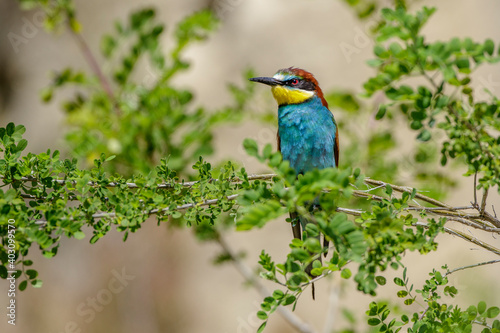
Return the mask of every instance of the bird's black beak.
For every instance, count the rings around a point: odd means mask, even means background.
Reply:
[[[262,83],[271,86],[282,85],[283,83],[283,82],[274,78],[270,77],[254,77],[256,78],[251,78],[249,79],[250,81]]]

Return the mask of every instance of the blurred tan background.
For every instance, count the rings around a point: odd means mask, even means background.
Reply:
[[[126,243],[122,242],[122,234],[112,232],[91,247],[86,240],[64,240],[56,257],[46,260],[32,247],[31,254],[44,285],[40,290],[31,288],[18,294],[17,326],[12,327],[6,323],[7,283],[0,281],[0,332],[122,332],[169,333],[222,332],[255,332],[260,323],[256,316],[261,298],[255,291],[244,286],[242,278],[231,265],[213,266],[210,262],[220,251],[215,244],[199,244],[188,230],[172,230],[149,219],[138,233],[130,235]],[[371,55],[372,44],[364,36],[368,23],[358,21],[353,12],[340,0],[219,0],[225,5],[220,28],[208,41],[190,48],[187,55],[194,66],[177,81],[179,85],[193,87],[198,102],[214,107],[221,106],[230,100],[225,86],[229,82],[242,84],[241,73],[248,65],[254,67],[260,75],[271,75],[279,68],[293,65],[308,69],[315,74],[323,89],[346,88],[361,92],[361,85],[372,72],[364,63]],[[36,152],[63,147],[64,119],[59,103],[65,95],[59,94],[56,102],[46,105],[40,104],[38,92],[49,82],[49,72],[69,66],[88,69],[74,42],[67,35],[49,36],[41,29],[32,32],[16,52],[6,36],[11,32],[21,35],[24,22],[36,20],[36,12],[21,12],[14,0],[0,0],[0,125],[12,122],[26,125],[30,151]],[[121,0],[76,0],[77,14],[84,27],[84,36],[97,54],[101,34],[111,30],[114,19],[125,19],[132,10],[153,5],[167,26],[165,45],[169,45],[168,32],[185,15],[215,2],[206,0]],[[438,10],[424,30],[431,40],[461,36],[481,40],[488,38],[500,42],[500,1],[443,0],[422,2],[415,5],[437,6]],[[336,330],[346,324],[340,313],[342,308],[352,309],[363,323],[362,315],[371,299],[354,291],[353,285],[334,276],[317,284],[317,301],[312,302],[306,292],[295,312],[321,332],[326,318]],[[493,259],[492,255],[450,235],[440,235],[440,250],[425,256],[409,254],[404,258],[416,288],[421,286],[429,271],[446,263],[452,268]],[[230,235],[228,240],[236,250],[248,251],[245,263],[255,268],[258,254],[265,247],[278,262],[284,258],[291,233],[287,224],[275,221],[259,231]],[[252,137],[261,143],[274,142],[274,128],[249,123],[235,128],[222,129],[217,135],[218,153],[209,159],[231,158],[243,162],[250,172],[263,171],[261,167],[242,153],[241,142],[246,137]],[[490,305],[500,305],[499,265],[454,274],[451,279],[463,301],[483,299]],[[500,91],[500,65],[477,73],[475,82],[498,95]],[[448,200],[456,206],[469,204],[472,184],[469,178]],[[266,332],[291,332],[291,327],[276,314],[270,318]],[[381,295],[394,298],[396,289],[388,286],[379,289]],[[347,46],[356,49],[349,57],[341,50]],[[493,196],[490,202],[500,208],[499,196]],[[491,243],[500,246],[500,240],[488,238]],[[461,229],[476,235],[478,231]],[[100,300],[93,310],[91,303]],[[393,271],[385,275],[392,279]]]

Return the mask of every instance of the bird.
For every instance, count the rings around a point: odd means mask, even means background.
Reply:
[[[293,67],[279,69],[273,77],[255,77],[248,80],[270,86],[274,98],[278,105],[278,123],[277,142],[278,150],[282,153],[283,160],[287,160],[298,176],[314,169],[322,169],[330,167],[338,167],[339,159],[339,140],[338,127],[333,114],[329,109],[328,104],[320,87],[314,75],[304,69]],[[307,223],[311,222],[293,212],[290,214],[293,238],[302,239],[301,226],[304,231]],[[323,246],[328,249],[328,242],[325,238]],[[305,270],[311,276],[310,272],[312,265]],[[314,285],[313,287],[313,299],[314,297]]]

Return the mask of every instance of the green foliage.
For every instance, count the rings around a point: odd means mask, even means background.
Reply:
[[[340,163],[341,167],[354,165],[362,169],[374,179],[382,179],[387,182],[396,183],[407,181],[410,176],[417,187],[429,192],[431,197],[438,199],[443,199],[446,193],[457,184],[453,174],[436,168],[436,164],[439,160],[439,152],[437,147],[429,142],[410,144],[405,140],[401,140],[400,134],[393,130],[401,126],[401,116],[387,112],[386,104],[380,104],[375,114],[373,110],[374,106],[369,102],[361,100],[352,92],[338,90],[324,95],[335,115],[341,136]],[[365,208],[368,202],[360,199],[357,204],[359,208]],[[384,122],[373,123],[373,118],[380,120],[383,116]],[[399,151],[395,155],[393,151]]]
[[[101,50],[108,63],[106,67],[114,80],[111,84],[98,73],[90,74],[66,69],[53,75],[52,84],[42,92],[42,99],[47,102],[53,98],[55,91],[70,85],[76,90],[74,98],[63,104],[71,130],[66,137],[74,156],[90,166],[100,153],[117,156],[112,162],[105,165],[106,170],[127,175],[139,172],[146,174],[152,171],[164,156],[168,157],[170,166],[180,173],[189,172],[186,168],[201,156],[209,156],[213,151],[213,132],[220,124],[239,122],[247,112],[243,112],[254,88],[248,83],[243,89],[233,85],[229,86],[235,102],[216,111],[194,106],[192,90],[176,88],[171,81],[191,66],[182,56],[185,49],[195,42],[205,40],[216,27],[218,23],[211,11],[199,11],[181,21],[174,30],[174,45],[168,55],[164,54],[160,41],[164,32],[164,25],[156,22],[154,9],[145,9],[132,14],[127,22],[116,22],[113,32],[104,36],[101,42]],[[245,77],[254,75],[249,70]]]
[[[343,1],[353,8],[358,18],[363,19],[367,19],[372,17],[377,14],[381,6],[385,6],[388,4],[384,2],[376,0],[345,0]],[[394,0],[394,6],[400,6],[406,9],[407,3],[411,2],[410,0]]]
[[[477,101],[471,83],[472,79],[471,74],[482,65],[500,61],[500,57],[494,51],[496,45],[489,39],[483,42],[475,42],[468,38],[463,39],[453,38],[448,41],[427,42],[420,31],[435,10],[425,7],[415,14],[408,13],[401,6],[395,10],[387,8],[382,9],[383,22],[376,32],[377,43],[374,48],[375,59],[368,62],[379,71],[376,76],[368,80],[364,85],[366,93],[369,97],[380,89],[391,102],[380,107],[380,110],[400,111],[408,120],[410,128],[418,132],[416,139],[422,142],[428,142],[436,135],[444,133],[446,138],[441,145],[441,164],[445,165],[449,159],[463,158],[468,167],[468,175],[479,173],[479,187],[488,187],[498,185],[500,178],[500,163],[497,157],[500,153],[500,143],[494,133],[500,129],[498,120],[500,101],[493,95],[489,101]],[[414,88],[408,85],[403,81],[420,75],[428,83]],[[390,112],[380,111],[377,118],[381,119]]]
[[[386,332],[391,333],[400,331],[404,328],[409,332],[471,332],[473,324],[484,326],[484,329],[480,332],[498,332],[500,329],[500,320],[490,320],[497,317],[500,313],[500,309],[495,306],[487,308],[486,303],[482,301],[476,306],[472,305],[463,310],[459,306],[442,303],[441,299],[444,297],[454,298],[458,292],[456,288],[450,285],[447,277],[450,273],[449,270],[446,274],[433,270],[430,274],[430,279],[426,280],[422,288],[416,291],[426,306],[425,310],[420,312],[416,312],[410,317],[405,314],[401,315],[398,319],[389,319],[391,312],[387,305],[382,303],[373,302],[369,305],[369,309],[366,314],[369,316],[368,324],[372,326],[377,326],[379,332]],[[397,292],[398,298],[405,298],[404,305],[411,305],[414,301],[418,301],[417,296],[412,296],[413,285],[409,285],[409,280],[406,276],[407,271],[406,266],[403,272],[403,278],[395,278],[394,283],[398,286],[406,288]],[[443,270],[447,270],[447,266],[443,266]]]
[[[45,14],[44,26],[49,31],[53,31],[61,29],[62,26],[66,26],[73,32],[78,34],[81,30],[81,26],[76,17],[75,7],[73,1],[69,0],[18,0],[22,9],[29,10],[41,7]]]
[[[4,268],[8,263],[6,246],[12,237],[8,230],[8,221],[12,219],[15,223],[16,262],[23,264],[32,244],[36,242],[46,257],[51,257],[57,254],[60,241],[63,236],[79,239],[89,239],[89,243],[94,243],[104,236],[114,227],[118,232],[123,232],[125,241],[130,232],[136,232],[150,215],[156,215],[159,222],[166,220],[170,217],[179,219],[182,215],[179,210],[187,209],[183,214],[186,224],[213,225],[219,215],[232,209],[234,201],[226,197],[249,182],[234,185],[233,178],[245,179],[247,175],[244,169],[236,171],[233,163],[229,162],[219,170],[217,182],[213,182],[211,165],[200,158],[192,167],[198,172],[197,183],[187,184],[178,181],[177,173],[170,168],[165,159],[149,177],[135,176],[127,178],[112,175],[103,169],[115,156],[107,158],[104,154],[94,161],[94,168],[87,170],[78,170],[76,160],[61,159],[58,151],[42,153],[37,155],[30,153],[21,157],[22,150],[26,147],[26,140],[21,138],[26,128],[11,123],[5,128],[0,128],[0,151],[4,153],[0,163],[0,172],[4,186],[11,187],[7,190],[0,189],[0,211],[2,215],[0,234],[4,245],[1,249],[0,256]],[[92,235],[86,236],[84,226],[90,227]],[[207,207],[204,203],[215,199],[216,202]],[[28,272],[28,275],[32,281],[36,275]],[[4,279],[6,270],[2,270]],[[204,233],[205,238],[210,236]]]

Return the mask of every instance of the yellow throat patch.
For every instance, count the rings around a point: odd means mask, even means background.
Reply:
[[[272,93],[278,104],[279,105],[294,104],[298,104],[303,102],[312,97],[315,93],[314,91],[310,91],[294,89],[289,89],[285,87],[277,85],[272,87]]]

